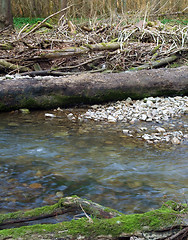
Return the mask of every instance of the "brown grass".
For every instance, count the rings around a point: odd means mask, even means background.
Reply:
[[[187,4],[187,0],[68,0],[68,4],[74,4],[74,6],[70,8],[68,12],[69,16],[74,17],[92,18],[98,16],[103,16],[103,17],[129,13],[132,12],[143,12],[147,11],[147,14],[154,15],[179,12],[188,12]],[[15,17],[45,17],[59,10],[60,6],[60,0],[12,0],[12,7],[13,13]]]

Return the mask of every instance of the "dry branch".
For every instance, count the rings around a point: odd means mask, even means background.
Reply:
[[[108,50],[110,51],[115,50],[120,48],[122,44],[118,42],[112,43],[114,42],[111,42],[107,43],[89,44],[79,47],[69,47],[59,50],[51,50],[47,52],[42,53],[39,55],[34,57],[34,59],[51,59],[60,58],[64,57],[64,58],[76,55],[79,55],[88,53],[90,51],[101,51]]]
[[[173,55],[169,57],[168,57],[155,61],[150,62],[140,66],[133,68],[129,69],[132,70],[141,70],[146,69],[159,68],[164,66],[175,61],[179,58],[177,55]]]
[[[62,9],[59,11],[55,13],[54,13],[47,17],[36,26],[35,27],[31,29],[31,31],[27,33],[18,39],[19,40],[23,39],[24,38],[35,31],[39,28],[41,27],[39,26],[41,26],[49,19],[65,11],[74,5],[71,5],[67,7],[63,9]]]

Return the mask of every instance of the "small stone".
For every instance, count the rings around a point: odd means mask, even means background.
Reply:
[[[117,121],[116,118],[110,115],[108,117],[108,122],[111,122],[112,123]]]
[[[151,118],[146,119],[147,122],[152,122],[154,120]]]
[[[147,115],[146,114],[142,114],[140,118],[140,120],[145,121],[147,119]]]
[[[186,134],[185,133],[184,138],[188,138],[188,134]]]
[[[150,140],[151,138],[152,137],[148,134],[145,134],[141,137],[146,140]]]
[[[132,99],[129,97],[128,97],[125,102],[129,104],[132,103]]]
[[[29,114],[30,113],[29,109],[19,109],[20,112],[24,114]]]
[[[48,113],[45,113],[45,117],[49,117],[53,118],[57,116],[56,115]]]
[[[98,105],[92,105],[91,107],[92,109],[96,109],[100,106]]]
[[[130,121],[130,124],[134,124],[137,120],[138,119],[134,118]]]
[[[152,107],[153,106],[153,102],[149,100],[148,99],[146,103],[148,107]]]
[[[33,183],[29,185],[30,188],[35,189],[42,188],[42,185],[39,183]]]
[[[173,137],[171,141],[172,144],[177,145],[181,143],[179,139],[177,137]]]
[[[56,191],[56,195],[58,198],[62,198],[64,196],[63,192],[59,192],[61,191],[57,192]]]
[[[128,129],[125,129],[122,131],[124,134],[128,134],[129,132],[129,130]]]
[[[163,128],[159,127],[158,127],[156,129],[158,133],[162,133],[167,131]]]
[[[70,113],[67,115],[68,119],[73,120],[75,120],[75,118],[73,114],[71,113]]]
[[[148,129],[145,127],[141,127],[140,130],[142,131],[146,131]]]

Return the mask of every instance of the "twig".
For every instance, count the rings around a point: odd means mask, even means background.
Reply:
[[[82,66],[86,65],[93,62],[94,61],[99,60],[105,58],[105,56],[98,56],[100,57],[96,57],[88,60],[84,62],[77,65],[71,66],[61,67],[56,70],[58,70],[73,69],[78,68]]]
[[[73,6],[74,4],[71,5],[65,8],[60,10],[60,11],[57,12],[52,14],[46,18],[35,27],[29,32],[23,36],[18,39],[20,40],[24,38],[33,32],[38,28],[49,19],[55,16],[56,15],[57,15]]]
[[[81,205],[80,203],[80,207],[88,219],[90,223],[93,223],[93,220],[90,218]]]
[[[29,25],[30,24],[26,24],[20,31],[18,34],[17,38],[19,39],[21,34]]]
[[[178,239],[176,238],[182,235],[185,236],[187,235],[183,235],[188,233],[188,227],[187,227],[183,229],[177,233],[167,239],[169,240],[173,240]]]

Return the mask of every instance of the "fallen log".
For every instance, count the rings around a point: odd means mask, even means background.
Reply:
[[[90,44],[85,44],[84,46],[78,47],[67,47],[63,49],[59,50],[51,50],[45,51],[47,50],[41,51],[41,53],[37,56],[33,57],[31,60],[49,59],[64,58],[78,55],[85,54],[91,51],[102,51],[107,50],[111,51],[116,50],[120,48],[122,44],[118,42],[110,42],[106,43]]]
[[[22,108],[37,109],[47,109],[59,107],[66,107],[81,104],[90,104],[121,100],[130,97],[134,99],[139,99],[151,96],[163,96],[188,95],[188,66],[171,69],[158,69],[135,71],[130,71],[118,73],[113,73],[105,74],[101,73],[85,74],[79,74],[71,76],[51,77],[53,76],[37,77],[14,77],[14,76],[6,78],[6,77],[0,79],[0,111],[8,111]]]
[[[22,66],[17,65],[9,62],[3,59],[0,59],[0,67],[3,71],[4,69],[4,72],[7,72],[11,70],[11,71],[15,71],[19,70],[21,72],[29,71],[30,69],[28,67]]]
[[[188,210],[187,204],[182,204],[171,201],[165,202],[161,208],[140,214],[136,214],[126,215],[113,209],[107,208],[91,201],[74,196],[60,199],[59,202],[51,206],[47,206],[30,210],[4,214],[0,214],[0,239],[4,240],[9,238],[22,240],[31,239],[84,239],[82,240],[91,239],[114,239],[112,240],[138,238],[142,240],[147,239],[159,240],[170,239],[177,239],[177,237],[181,237],[180,239],[185,240],[184,236],[187,237],[188,226],[187,222]],[[69,221],[60,220],[54,224],[50,224],[49,215],[53,213],[62,214],[71,213]],[[43,219],[43,222],[33,222],[37,219]],[[15,226],[11,224],[20,222],[21,224]],[[46,216],[49,220],[44,225]]]

